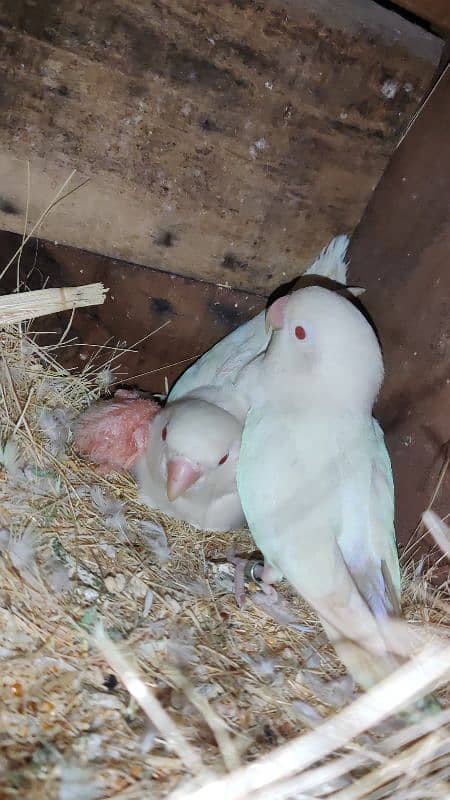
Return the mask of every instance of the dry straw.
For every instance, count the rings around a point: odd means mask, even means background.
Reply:
[[[77,375],[58,366],[55,348],[41,346],[29,326],[9,324],[0,330],[0,427],[0,798],[83,800],[96,797],[123,800],[157,800],[168,797],[186,800],[271,800],[332,797],[341,800],[443,800],[450,796],[449,727],[450,711],[448,606],[443,588],[438,589],[410,563],[404,566],[403,607],[415,647],[409,662],[369,693],[359,696],[326,642],[313,612],[284,584],[279,588],[287,611],[282,624],[268,616],[254,587],[249,587],[247,606],[237,608],[225,552],[234,545],[241,554],[254,549],[247,530],[230,535],[199,532],[151,511],[139,503],[132,478],[122,475],[102,476],[71,450],[71,424],[76,415],[116,380],[114,370],[126,349],[109,345],[98,348]],[[443,710],[409,724],[392,715],[402,704],[437,686]],[[441,520],[428,515],[424,521],[441,544],[449,541]]]
[[[105,298],[106,291],[101,283],[97,283],[78,287],[68,287],[45,289],[0,296],[0,325],[6,325],[34,319],[43,316],[83,307],[102,304]]]

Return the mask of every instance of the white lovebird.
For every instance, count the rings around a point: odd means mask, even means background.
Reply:
[[[266,352],[258,365],[258,392],[254,394],[243,432],[237,479],[241,501],[253,539],[265,557],[264,580],[272,582],[283,577],[314,607],[332,644],[356,681],[365,689],[387,675],[398,661],[390,654],[383,631],[383,621],[400,613],[400,577],[394,526],[394,492],[391,466],[381,429],[372,416],[372,408],[383,379],[383,360],[377,336],[360,305],[345,288],[334,291],[315,286],[299,290],[275,301],[266,314],[274,333]]]
[[[266,349],[270,339],[270,334],[265,327],[265,311],[256,316],[233,331],[222,339],[187,369],[175,383],[168,395],[168,403],[194,391],[198,394],[205,388],[213,386],[218,397],[218,389],[227,389],[235,383],[241,371]],[[347,277],[347,264],[345,260],[349,242],[347,235],[340,235],[332,239],[302,276],[318,275],[338,282],[345,285]],[[361,293],[361,289],[355,289],[354,292]]]
[[[78,425],[75,444],[79,450],[99,463],[103,469],[131,469],[137,478],[142,497],[150,507],[159,509],[177,519],[186,521],[197,527],[223,531],[238,529],[245,523],[236,483],[236,470],[242,426],[254,391],[258,387],[257,372],[260,356],[265,350],[270,338],[265,326],[265,313],[263,312],[224,338],[182,375],[171,391],[164,409],[132,392],[119,391],[113,400],[96,404],[83,414]],[[348,242],[347,236],[337,236],[321,253],[304,275],[316,275],[345,284],[347,269],[345,258]],[[227,453],[227,462],[219,463]]]
[[[245,523],[236,483],[236,472],[243,422],[227,410],[204,400],[193,397],[185,397],[176,402],[170,403],[158,413],[151,423],[147,447],[132,469],[139,484],[140,497],[151,507],[159,509],[173,518],[185,521],[198,528],[206,530],[225,531],[242,528]]]
[[[219,342],[182,375],[169,394],[165,407],[150,424],[146,447],[133,469],[139,485],[141,497],[150,507],[157,508],[177,519],[186,521],[199,528],[224,531],[242,528],[245,523],[236,483],[236,471],[242,428],[249,405],[248,394],[252,394],[252,387],[245,379],[245,370],[266,347],[270,338],[265,326],[265,311],[241,326]],[[345,258],[348,242],[347,236],[338,236],[324,249],[308,270],[306,274],[317,274],[335,279],[345,284],[347,269]],[[226,464],[218,463],[229,452]],[[167,438],[161,438],[164,430]]]

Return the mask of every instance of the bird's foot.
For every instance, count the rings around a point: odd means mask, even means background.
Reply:
[[[248,561],[245,576],[254,581],[265,595],[273,602],[278,601],[278,593],[272,584],[278,579],[278,572],[264,562],[256,561]]]
[[[257,584],[264,593],[269,597],[272,602],[276,602],[279,596],[271,583],[278,579],[278,573],[269,566],[263,562],[255,560],[245,559],[236,555],[234,549],[232,548],[227,551],[227,558],[229,562],[235,566],[234,591],[237,604],[241,609],[245,601],[245,580],[252,581]]]
[[[245,601],[245,573],[247,564],[249,563],[247,559],[244,559],[236,555],[234,548],[228,548],[226,555],[228,562],[235,566],[234,585],[234,592],[237,605],[241,608]]]

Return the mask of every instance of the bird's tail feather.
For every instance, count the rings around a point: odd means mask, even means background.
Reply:
[[[338,657],[355,681],[363,690],[367,690],[384,679],[408,659],[404,641],[398,640],[398,652],[391,652],[387,643],[384,651],[380,652],[378,644],[375,652],[350,639],[343,637],[338,630],[321,617],[321,624]],[[409,724],[419,720],[426,714],[435,714],[442,710],[442,705],[436,695],[430,694],[417,700],[402,711],[399,715]],[[391,638],[392,631],[388,629],[388,638]]]
[[[347,271],[348,265],[345,259],[349,243],[349,239],[347,235],[339,235],[334,237],[305,272],[304,275],[313,274],[318,274],[322,276],[330,278],[345,285],[347,281]]]
[[[383,648],[378,640],[372,649],[342,635],[340,631],[321,617],[321,623],[330,642],[333,646],[337,655],[348,671],[360,687],[366,690],[385,678],[401,664],[401,657],[389,651],[387,647]]]

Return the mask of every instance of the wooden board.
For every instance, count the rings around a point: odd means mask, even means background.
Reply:
[[[445,32],[450,30],[450,4],[449,0],[396,0],[395,4],[422,19],[427,21],[437,29]]]
[[[61,245],[35,240],[28,243],[22,256],[20,274],[30,288],[39,289],[45,281],[51,288],[100,281],[110,290],[103,305],[77,310],[66,342],[75,336],[78,340],[58,351],[58,360],[69,368],[82,368],[95,351],[94,345],[108,345],[101,355],[102,362],[112,354],[112,347],[120,342],[131,349],[115,361],[119,379],[156,393],[164,393],[165,377],[170,384],[200,355],[229,332],[264,308],[267,302],[262,296],[226,288],[126,263]],[[70,312],[34,320],[34,330],[46,333],[38,340],[45,344],[55,343],[69,324]],[[22,238],[16,234],[0,231],[0,266],[8,263],[20,244]],[[13,291],[16,285],[16,263],[6,274],[1,283],[2,294]]]
[[[267,294],[279,283],[299,273],[334,234],[354,228],[402,130],[426,91],[442,50],[442,41],[367,0],[291,0],[284,3],[244,0],[120,0],[3,0],[0,9],[0,228],[22,231],[27,195],[26,160],[31,164],[30,219],[35,220],[73,168],[80,170],[72,185],[89,177],[90,182],[54,208],[39,232],[46,238],[167,271]]]
[[[392,159],[351,242],[350,251],[350,279],[367,287],[364,301],[377,322],[384,348],[386,379],[376,411],[385,430],[395,473],[399,532],[402,542],[407,541],[431,498],[450,443],[450,140],[450,67],[448,67],[437,87]],[[434,508],[443,516],[450,512],[450,471],[448,469]]]

